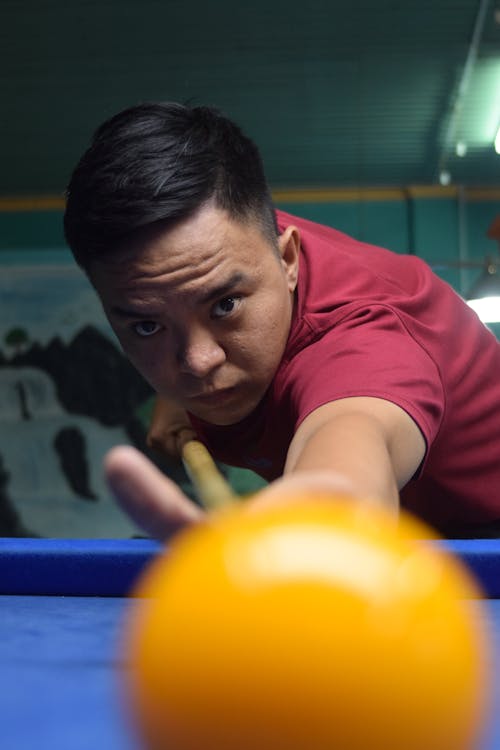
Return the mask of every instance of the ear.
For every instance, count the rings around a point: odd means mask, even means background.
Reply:
[[[293,293],[297,285],[299,265],[300,243],[300,233],[297,227],[289,225],[278,238],[278,247],[282,265],[284,269],[287,279],[289,291]]]

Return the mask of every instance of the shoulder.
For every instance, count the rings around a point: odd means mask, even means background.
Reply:
[[[281,233],[289,226],[292,225],[296,226],[303,235],[310,240],[327,241],[350,245],[362,245],[363,243],[331,226],[323,224],[291,214],[277,208],[276,213],[278,228]]]

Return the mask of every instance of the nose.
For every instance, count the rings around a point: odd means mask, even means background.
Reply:
[[[209,331],[198,329],[191,329],[178,346],[178,360],[180,369],[182,373],[191,375],[198,378],[205,378],[210,374],[225,361],[226,357],[225,351],[214,338]]]

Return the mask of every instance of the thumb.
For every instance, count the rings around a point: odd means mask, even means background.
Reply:
[[[184,526],[201,521],[204,517],[204,512],[184,494],[178,486],[164,475],[143,455],[132,446],[119,446],[112,449],[106,456],[104,462],[104,470],[108,484],[121,508],[143,529],[152,536],[160,540],[166,540]]]

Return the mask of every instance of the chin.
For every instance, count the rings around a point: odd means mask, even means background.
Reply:
[[[208,415],[200,416],[201,419],[206,422],[213,425],[223,427],[228,427],[236,424],[242,421],[249,414],[246,412],[244,413],[231,415],[218,415],[212,414]]]
[[[221,427],[234,425],[240,422],[250,415],[254,408],[253,404],[251,407],[233,409],[224,411],[215,409],[205,410],[203,414],[199,413],[197,416],[204,421],[210,424]]]

